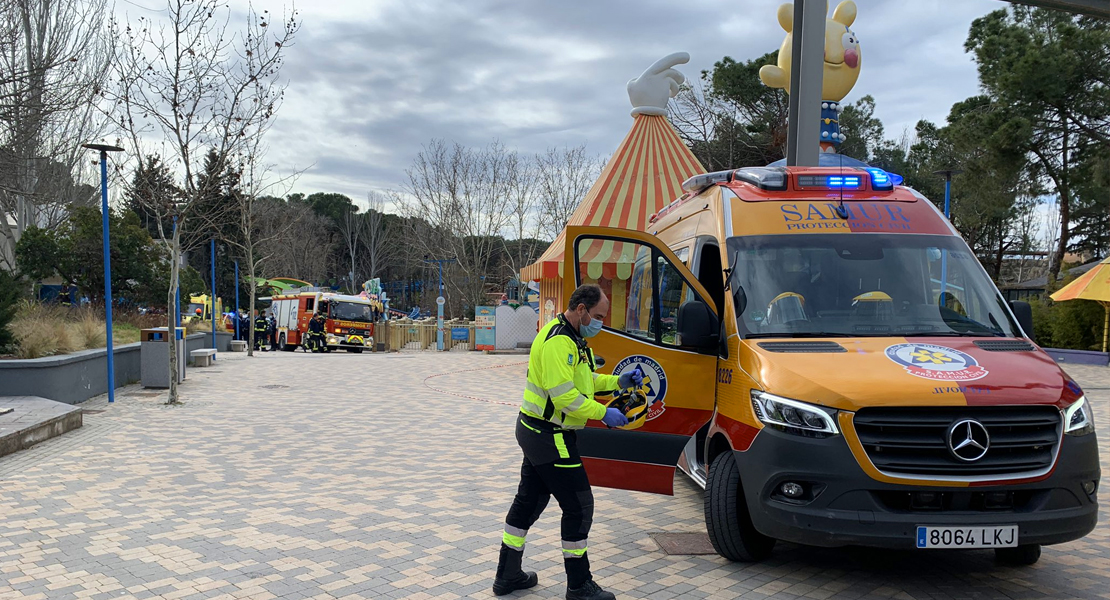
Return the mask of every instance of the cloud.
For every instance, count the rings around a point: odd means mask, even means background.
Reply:
[[[304,25],[282,73],[289,83],[285,102],[269,137],[270,159],[281,171],[309,167],[295,187],[300,191],[336,191],[361,199],[367,190],[400,187],[406,169],[423,144],[436,137],[478,146],[497,139],[510,148],[530,153],[552,146],[587,144],[591,153],[610,155],[632,124],[624,84],[662,55],[681,50],[692,54],[692,63],[679,68],[691,79],[725,55],[744,61],[778,48],[784,35],[774,18],[778,0],[727,1],[525,2],[486,0],[423,2],[412,0],[331,0],[298,6]],[[962,47],[971,20],[1003,5],[993,0],[893,2],[878,0],[857,0],[859,15],[853,28],[862,38],[864,69],[849,101],[871,93],[890,136],[896,136],[922,118],[942,122],[952,104],[978,92],[975,67]],[[281,11],[281,4],[254,1],[255,7]]]

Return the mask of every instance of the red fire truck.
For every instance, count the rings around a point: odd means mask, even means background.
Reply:
[[[271,308],[276,316],[279,347],[290,352],[307,341],[310,320],[316,312],[321,312],[326,316],[325,337],[327,350],[342,348],[350,352],[360,352],[365,348],[372,348],[374,330],[372,301],[362,297],[317,291],[302,291],[293,293],[273,296]]]

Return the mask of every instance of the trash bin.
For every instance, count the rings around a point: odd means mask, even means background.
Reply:
[[[169,388],[169,372],[168,368],[169,354],[169,336],[167,327],[140,330],[140,356],[141,368],[140,373],[142,386],[149,388]],[[184,336],[184,328],[177,328],[176,345],[178,382],[182,381],[185,377],[185,366],[187,359]]]

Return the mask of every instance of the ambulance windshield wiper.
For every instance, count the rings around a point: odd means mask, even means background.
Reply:
[[[763,333],[752,333],[745,336],[745,339],[762,338],[816,338],[835,337],[839,338],[844,337],[859,337],[855,334],[845,333],[819,332],[765,332]]]
[[[899,337],[989,337],[999,337],[1004,335],[1000,333],[991,331],[980,332],[941,331],[932,331],[934,332],[920,331],[922,332],[901,333],[892,334]]]

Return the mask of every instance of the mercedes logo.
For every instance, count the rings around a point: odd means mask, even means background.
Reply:
[[[947,435],[947,445],[952,455],[963,462],[973,462],[985,457],[991,442],[986,427],[974,419],[965,419],[956,422],[949,427]]]

